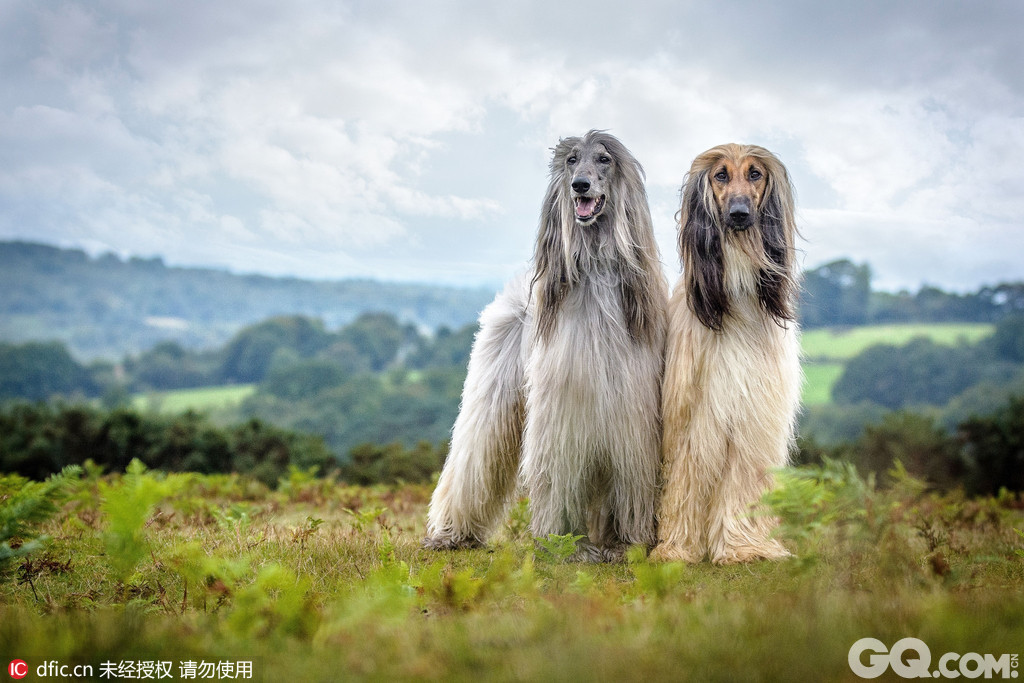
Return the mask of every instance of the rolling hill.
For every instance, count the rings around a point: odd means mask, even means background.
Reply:
[[[388,312],[424,328],[460,327],[475,320],[480,309],[492,299],[494,291],[361,280],[319,281],[237,274],[211,269],[168,267],[160,259],[120,258],[112,254],[91,257],[82,251],[24,242],[0,242],[0,341],[19,342],[39,340],[62,340],[78,358],[119,358],[151,348],[160,341],[173,340],[188,348],[207,348],[221,345],[243,326],[280,314],[299,314],[320,318],[331,328],[345,324],[364,311]]]

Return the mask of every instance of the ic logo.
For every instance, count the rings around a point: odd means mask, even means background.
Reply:
[[[28,672],[28,666],[26,662],[20,659],[12,660],[9,666],[9,673],[12,678],[19,679],[24,678]]]

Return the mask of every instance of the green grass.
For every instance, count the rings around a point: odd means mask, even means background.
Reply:
[[[831,402],[831,391],[832,387],[842,374],[844,367],[842,363],[816,362],[805,362],[803,366],[804,378],[804,384],[802,396],[802,403],[806,406],[823,405]]]
[[[359,488],[295,473],[275,493],[240,476],[156,475],[135,470],[130,475],[99,478],[95,471],[76,484],[63,508],[38,530],[52,537],[49,548],[22,559],[0,578],[0,657],[25,659],[33,670],[44,660],[94,665],[131,660],[210,661],[253,659],[258,680],[344,680],[857,680],[846,663],[850,646],[860,638],[875,637],[890,646],[902,637],[920,637],[931,649],[933,670],[942,652],[1019,653],[1024,634],[1024,540],[1013,530],[1024,528],[1024,516],[1017,498],[974,500],[928,494],[903,478],[892,491],[878,492],[847,470],[788,475],[772,509],[783,519],[782,537],[796,555],[792,560],[736,566],[651,564],[635,553],[624,564],[588,565],[551,560],[524,532],[525,506],[519,503],[487,549],[436,553],[419,548],[430,487]],[[0,501],[24,483],[0,477]]]
[[[804,358],[808,360],[828,360],[835,361],[848,360],[870,346],[878,344],[904,345],[915,338],[924,337],[940,344],[953,345],[964,342],[973,343],[993,333],[994,325],[979,323],[951,323],[947,324],[903,324],[862,326],[850,328],[828,328],[808,330],[802,333],[801,342]]]
[[[252,384],[236,385],[214,386],[163,392],[153,392],[138,394],[133,397],[133,408],[171,414],[184,412],[190,409],[200,412],[236,406],[255,392],[256,386]]]

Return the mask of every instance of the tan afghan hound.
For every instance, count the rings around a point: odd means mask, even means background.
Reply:
[[[771,537],[775,521],[754,508],[772,482],[772,469],[786,465],[793,441],[802,379],[793,302],[798,284],[794,242],[796,237],[792,186],[785,167],[771,152],[760,147],[726,144],[697,156],[683,185],[678,238],[684,272],[670,300],[663,402],[663,488],[659,511],[659,544],[651,555],[653,559],[699,562],[707,555],[714,563],[725,564],[789,555],[781,543]]]
[[[431,501],[424,546],[437,550],[481,546],[503,516],[519,475],[530,500],[532,534],[539,537],[570,533],[582,536],[575,559],[598,561],[619,559],[628,544],[654,545],[660,441],[660,389],[666,321],[667,284],[662,273],[644,186],[642,168],[622,143],[607,133],[592,131],[582,137],[563,138],[553,150],[550,181],[543,205],[532,271],[515,280],[482,312],[468,367],[460,411],[453,429],[451,449]]]

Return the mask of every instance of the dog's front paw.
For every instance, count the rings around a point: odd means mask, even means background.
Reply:
[[[617,544],[613,545],[608,545],[601,547],[601,553],[604,562],[611,563],[622,563],[625,559],[627,550],[629,549],[629,546],[625,544]]]
[[[429,535],[424,538],[421,545],[425,549],[438,551],[471,549],[484,547],[484,543],[474,536],[464,537],[459,537],[443,534]]]
[[[703,558],[703,553],[693,548],[669,541],[661,541],[651,552],[648,559],[651,561],[668,562],[672,562],[699,563]]]
[[[711,560],[716,564],[722,565],[746,563],[761,560],[780,560],[792,555],[778,540],[770,540],[762,544],[734,546],[727,547],[714,555]]]
[[[576,551],[567,558],[567,562],[600,563],[606,562],[605,549],[593,543],[586,539],[580,539],[576,544]]]

